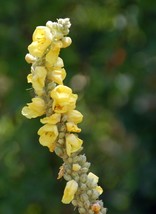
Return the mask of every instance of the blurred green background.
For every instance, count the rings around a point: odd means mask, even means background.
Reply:
[[[84,141],[85,152],[89,161],[93,164],[90,169],[100,177],[100,184],[103,188],[104,192],[101,197],[108,209],[108,213],[117,214],[142,214],[153,213],[156,208],[156,131],[156,39],[156,1],[148,0],[78,0],[59,0],[55,1],[49,0],[1,0],[0,13],[0,214],[65,214],[74,213],[72,205],[62,205],[61,200],[65,182],[56,179],[61,160],[38,143],[37,131],[41,125],[39,119],[29,120],[23,117],[20,112],[22,107],[31,100],[32,94],[30,89],[31,85],[26,83],[26,77],[30,70],[30,66],[25,62],[24,58],[27,51],[27,47],[31,42],[31,36],[36,26],[43,25],[49,20],[54,21],[58,18],[70,18],[72,25],[70,35],[73,41],[72,45],[61,52],[67,73],[65,84],[73,88],[74,92],[79,94],[78,108],[84,115],[84,121],[81,125],[82,131],[80,136]]]

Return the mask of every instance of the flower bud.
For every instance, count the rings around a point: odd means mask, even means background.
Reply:
[[[35,62],[36,58],[37,57],[35,57],[30,54],[26,54],[25,59],[27,63],[31,63]]]
[[[85,214],[86,212],[86,210],[82,207],[80,208],[78,208],[80,214]]]
[[[82,167],[78,164],[73,164],[72,169],[74,171],[79,171],[81,168]]]

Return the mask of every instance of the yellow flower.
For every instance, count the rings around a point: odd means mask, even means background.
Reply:
[[[77,124],[81,122],[83,118],[83,116],[79,111],[75,110],[70,110],[72,111],[67,112],[66,116],[67,114],[67,121],[72,122],[76,124]]]
[[[41,123],[46,124],[46,123],[51,124],[58,124],[56,123],[60,122],[61,116],[61,114],[55,113],[54,114],[50,115],[52,116],[46,117],[40,120]]]
[[[66,76],[66,72],[64,68],[61,69],[61,68],[57,70],[53,70],[50,72],[48,72],[48,79],[55,82],[56,83],[61,85],[62,83],[63,85],[63,80],[64,80]]]
[[[69,156],[73,153],[76,152],[81,148],[83,141],[80,139],[74,134],[66,134],[66,151],[68,156]]]
[[[46,146],[48,147],[51,152],[53,152],[55,148],[55,142],[57,138],[58,134],[58,130],[56,125],[49,124],[45,124],[45,125],[41,127],[38,131],[38,135],[40,135],[39,141],[41,145]]]
[[[93,183],[97,184],[99,180],[99,177],[94,174],[95,173],[90,172],[88,175],[88,178],[92,180]],[[102,194],[103,190],[101,186],[96,186],[95,189],[99,194],[100,196]]]
[[[46,67],[51,68],[52,68],[55,63],[56,63],[60,50],[59,48],[55,49],[51,48],[49,52],[46,54],[46,59],[45,57],[46,61]]]
[[[42,57],[42,56],[49,45],[51,44],[52,40],[52,35],[49,28],[45,26],[38,26],[35,30],[33,34],[32,40],[34,41],[28,46],[29,53],[33,56],[38,57]]]
[[[62,201],[64,204],[69,204],[74,198],[74,196],[78,188],[78,185],[76,181],[75,180],[71,180],[67,182],[64,192],[63,196]]]
[[[74,109],[76,105],[77,95],[72,93],[72,91],[69,87],[62,85],[58,85],[58,86],[54,88],[51,92],[51,96],[54,101],[53,104],[53,110],[57,113],[66,113],[66,112]]]
[[[28,106],[23,107],[22,112],[22,114],[26,117],[30,119],[33,118],[35,118],[44,114],[45,112],[45,104],[44,100],[38,97],[36,97],[32,99],[32,103],[29,103],[27,104]]]
[[[78,125],[76,125],[72,122],[67,122],[66,125],[67,131],[70,132],[74,132],[78,133],[81,132],[81,129],[76,126]]]
[[[39,96],[42,96],[44,92],[45,81],[47,72],[45,68],[46,67],[41,66],[37,66],[34,71],[33,69],[32,72],[32,76],[30,73],[27,78],[28,82],[31,82],[36,94]]]
[[[96,188],[95,188],[100,195],[103,193],[103,190],[101,186],[96,186]]]
[[[99,177],[94,174],[95,173],[90,172],[88,175],[88,178],[93,180],[94,183],[98,183]]]

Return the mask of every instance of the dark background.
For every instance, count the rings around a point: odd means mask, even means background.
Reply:
[[[43,25],[49,20],[56,21],[57,18],[70,18],[72,25],[70,33],[73,43],[69,48],[62,50],[61,55],[64,61],[67,77],[64,83],[73,88],[79,96],[77,107],[84,115],[84,121],[81,125],[82,131],[80,136],[84,141],[84,151],[92,165],[90,170],[100,177],[100,184],[103,188],[104,192],[101,197],[108,209],[108,213],[117,214],[142,214],[153,213],[156,208],[156,136],[155,132],[156,124],[156,6],[155,0],[128,0],[79,0],[59,0],[55,1],[49,0],[1,0],[0,13],[0,214],[65,214],[74,213],[72,205],[62,205],[61,200],[65,182],[56,179],[61,160],[53,153],[49,153],[48,149],[38,143],[37,131],[41,125],[39,119],[29,120],[21,116],[21,108],[31,100],[32,94],[30,89],[31,85],[26,83],[26,77],[30,70],[30,66],[25,62],[24,58],[27,51],[27,47],[31,42],[32,34],[36,26]]]

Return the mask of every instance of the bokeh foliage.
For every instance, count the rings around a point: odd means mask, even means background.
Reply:
[[[41,126],[38,119],[34,120],[28,120],[22,117],[20,112],[25,103],[30,101],[32,92],[30,85],[26,83],[26,77],[30,69],[24,60],[28,45],[31,41],[32,32],[36,26],[45,24],[49,19],[55,22],[56,18],[69,17],[72,23],[70,35],[74,43],[69,48],[62,51],[61,55],[64,60],[66,70],[68,74],[65,83],[72,87],[74,91],[79,94],[78,108],[84,115],[84,121],[81,126],[82,130],[81,136],[84,141],[85,152],[92,165],[91,170],[100,177],[100,185],[105,189],[102,198],[110,213],[144,214],[153,212],[156,207],[155,203],[156,199],[156,155],[155,135],[156,119],[156,23],[156,1],[136,0],[132,1],[126,0],[87,0],[83,1],[61,0],[54,1],[50,0],[1,0],[0,13],[0,114],[0,214],[50,214],[73,213],[73,206],[65,206],[60,203],[65,182],[56,180],[58,169],[61,163],[59,159],[45,148],[40,146],[38,142],[37,130]]]

